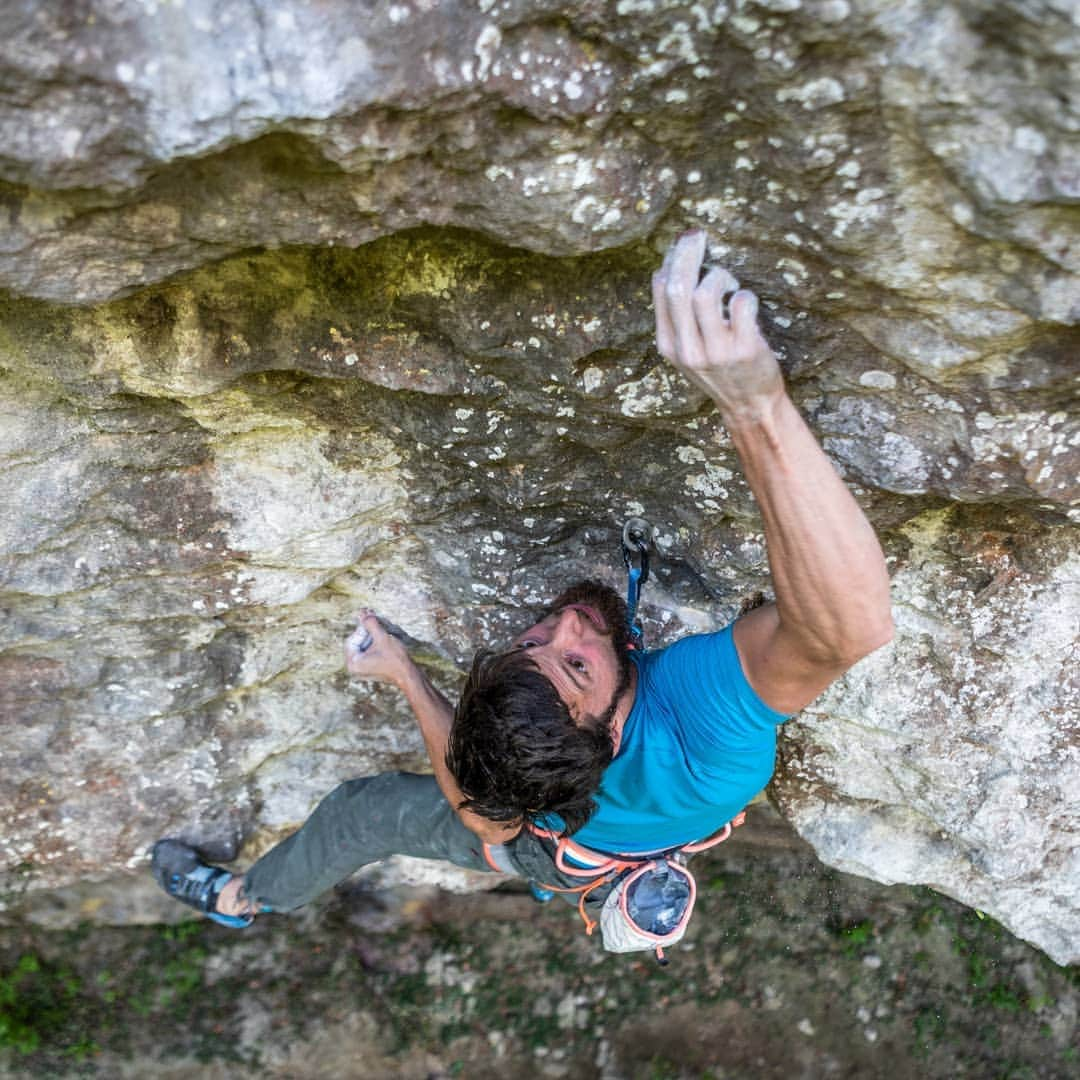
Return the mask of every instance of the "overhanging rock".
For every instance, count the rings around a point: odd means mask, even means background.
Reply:
[[[422,744],[398,699],[344,681],[339,646],[350,610],[370,603],[406,630],[431,676],[451,694],[474,648],[500,641],[572,575],[616,576],[618,524],[642,513],[656,525],[658,575],[644,611],[654,642],[723,624],[769,577],[757,513],[716,415],[652,351],[647,279],[672,236],[693,225],[710,229],[714,253],[762,296],[764,319],[796,400],[881,533],[894,573],[898,639],[827,694],[786,734],[773,796],[827,862],[886,880],[924,881],[988,912],[1063,963],[1079,959],[1076,496],[1080,443],[1074,407],[1080,285],[1076,252],[1080,35],[1070,4],[781,0],[693,5],[650,0],[393,4],[211,4],[90,0],[82,5],[7,4],[0,16],[0,288],[0,697],[9,889],[55,889],[143,870],[150,842],[180,829],[252,854],[298,822],[336,780],[368,770],[423,766]]]

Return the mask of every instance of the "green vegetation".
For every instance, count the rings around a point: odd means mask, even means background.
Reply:
[[[943,1007],[939,1005],[926,1005],[919,1009],[913,1021],[916,1048],[919,1052],[924,1053],[930,1049],[931,1043],[939,1041],[944,1037],[946,1029],[946,1015]]]
[[[75,931],[40,935],[50,955],[25,952],[9,959],[0,953],[0,1050],[11,1052],[26,1061],[32,1072],[60,1076],[66,1062],[90,1062],[105,1051],[126,1055],[138,1041],[138,1029],[153,1030],[164,1046],[172,1040],[199,1059],[240,1060],[231,1050],[222,1025],[207,1026],[197,1020],[190,1040],[188,1024],[208,1006],[220,1005],[228,995],[240,993],[236,980],[226,980],[212,989],[206,985],[206,966],[212,954],[205,940],[206,925],[187,923],[174,927],[112,931],[83,927]],[[102,935],[115,947],[104,950],[110,962],[93,965],[92,958],[101,953]]]
[[[0,1048],[10,1048],[24,1055],[33,1053],[45,1042],[60,1040],[65,1054],[80,1057],[95,1050],[94,1042],[79,1025],[70,1023],[80,988],[80,981],[68,968],[57,968],[43,962],[35,954],[23,953],[10,971],[0,975]]]
[[[405,1062],[436,1060],[446,1076],[484,1075],[477,1064],[496,1062],[502,1075],[529,1075],[542,1060],[594,1069],[600,1043],[626,1074],[637,1078],[780,1074],[794,1052],[843,1063],[850,1075],[875,1075],[873,1061],[889,1060],[891,1078],[1053,1076],[1076,1067],[1067,1023],[1080,993],[1073,976],[980,916],[926,889],[887,889],[825,871],[788,853],[780,856],[709,855],[700,859],[698,913],[685,946],[671,950],[671,966],[662,969],[647,954],[613,957],[583,933],[575,912],[561,902],[538,908],[524,893],[478,897],[441,896],[389,926],[386,902],[362,893],[346,894],[303,919],[266,919],[241,935],[198,919],[172,927],[26,932],[0,946],[0,1068],[32,1076],[114,1075],[116,1062],[147,1054],[223,1066],[239,1078],[255,1073],[267,1055],[305,1054],[344,1038],[364,1039],[358,1050],[388,1076],[406,1070]]]
[[[874,932],[872,921],[865,919],[839,929],[839,935],[843,942],[844,952],[849,956],[855,956],[860,955],[871,941]]]

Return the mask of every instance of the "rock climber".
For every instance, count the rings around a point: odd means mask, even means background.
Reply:
[[[757,297],[720,266],[704,270],[706,235],[694,230],[676,240],[652,280],[659,353],[714,401],[761,511],[776,600],[744,615],[719,632],[689,636],[655,652],[630,649],[625,604],[611,588],[586,581],[567,590],[504,650],[477,655],[456,707],[446,700],[370,610],[359,617],[372,642],[364,651],[346,650],[346,668],[353,678],[391,684],[403,692],[419,724],[434,775],[390,773],[346,781],[325,797],[303,826],[239,875],[204,863],[195,849],[173,838],[155,844],[151,869],[167,893],[227,926],[246,926],[259,913],[298,909],[363,865],[397,854],[439,859],[478,871],[499,870],[558,887],[575,882],[555,866],[552,835],[569,835],[587,851],[632,855],[668,849],[707,837],[735,816],[772,776],[777,726],[815,699],[855,662],[891,639],[888,573],[876,535],[785,391],[780,367],[759,326]]]

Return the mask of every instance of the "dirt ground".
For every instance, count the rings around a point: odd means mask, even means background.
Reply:
[[[584,935],[575,912],[559,901],[540,907],[516,885],[489,894],[458,896],[433,891],[374,894],[347,887],[296,917],[267,917],[245,932],[230,931],[202,920],[172,926],[47,932],[7,928],[0,935],[0,1077],[217,1078],[553,1077],[646,1080],[721,1078],[1072,1078],[1080,1075],[1080,968],[1062,968],[978,914],[924,888],[887,887],[828,871],[806,849],[730,843],[694,861],[700,892],[693,926],[664,969],[647,956],[613,957]]]

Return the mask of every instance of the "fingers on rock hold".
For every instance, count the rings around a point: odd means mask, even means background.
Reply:
[[[661,355],[670,360],[674,354],[675,336],[667,304],[665,271],[662,269],[654,274],[652,280],[653,297],[656,321],[656,340],[657,348]]]
[[[666,259],[661,271],[665,279],[665,289],[668,299],[676,304],[689,299],[696,286],[706,247],[706,234],[700,230],[693,230],[680,237],[669,253],[670,261]]]
[[[702,301],[715,305],[719,310],[722,306],[723,297],[730,295],[739,289],[739,283],[732,273],[722,266],[712,266],[707,272],[697,288],[694,299],[700,303]]]
[[[732,327],[737,335],[752,334],[757,332],[757,320],[759,305],[758,298],[752,291],[745,289],[739,289],[732,298],[730,302],[731,319]]]
[[[726,292],[725,283],[726,271],[714,267],[694,292],[693,301],[695,316],[702,333],[709,337],[726,332],[729,328],[723,312],[723,298]]]

